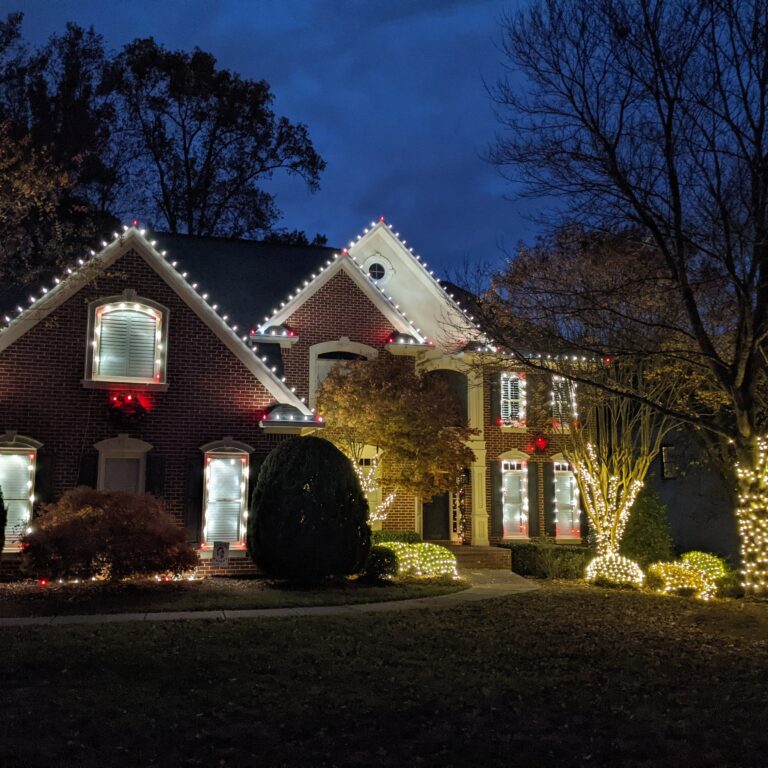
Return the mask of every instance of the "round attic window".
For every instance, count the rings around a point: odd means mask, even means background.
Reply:
[[[382,264],[378,262],[374,262],[369,266],[368,271],[369,274],[372,279],[378,281],[384,278],[386,272],[385,268]]]

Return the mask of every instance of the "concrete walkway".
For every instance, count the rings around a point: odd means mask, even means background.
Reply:
[[[428,608],[449,608],[464,604],[539,589],[538,585],[506,570],[464,571],[461,576],[472,584],[468,589],[440,596],[350,605],[256,609],[192,611],[51,616],[42,617],[0,618],[0,628],[41,625],[54,626],[85,624],[89,625],[134,622],[147,622],[193,620],[225,620],[312,616],[355,615],[362,613],[377,613]]]

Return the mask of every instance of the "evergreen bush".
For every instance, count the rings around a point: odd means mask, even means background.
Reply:
[[[198,565],[197,554],[187,541],[185,532],[164,510],[162,503],[151,495],[100,491],[85,487],[77,487],[66,492],[58,502],[44,506],[33,524],[32,531],[22,537],[22,570],[38,578],[106,578],[116,580],[131,576],[172,572],[180,573]]]
[[[364,570],[363,575],[366,580],[374,582],[390,580],[396,576],[398,571],[398,564],[396,555],[394,551],[386,546],[378,545],[371,546],[371,549]]]
[[[512,571],[521,575],[545,579],[580,579],[584,577],[586,567],[594,555],[593,551],[587,546],[567,544],[557,544],[550,542],[502,542],[499,546],[511,549]]]
[[[330,577],[357,573],[364,567],[370,548],[370,533],[367,502],[351,463],[335,446],[320,437],[293,437],[283,442],[268,455],[261,468],[253,495],[247,530],[247,548],[254,560],[270,576],[300,583],[318,583]]]
[[[371,539],[372,545],[375,545],[387,542],[420,543],[421,539],[420,535],[414,531],[389,531],[380,530],[371,532]]]
[[[638,495],[634,503],[620,546],[621,554],[644,567],[653,562],[670,560],[673,555],[673,546],[666,506],[662,501],[655,489],[646,485]]]

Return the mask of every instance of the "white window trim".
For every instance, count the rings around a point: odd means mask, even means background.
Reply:
[[[572,499],[571,506],[577,517],[580,517],[580,501],[579,490],[575,474],[570,464],[563,454],[559,453],[552,456],[551,460],[553,464],[553,487],[552,491],[555,496],[555,537],[557,541],[572,542],[580,542],[582,538],[580,528],[578,536],[560,534],[558,530],[556,492],[556,487],[557,477],[567,475],[571,477],[572,487]]]
[[[204,473],[202,523],[200,550],[211,551],[213,542],[208,542],[206,534],[207,528],[207,515],[209,464],[213,458],[234,457],[245,459],[244,464],[243,480],[241,484],[241,514],[239,522],[239,528],[242,534],[238,541],[230,544],[231,549],[240,550],[245,550],[245,536],[247,527],[248,509],[250,456],[254,451],[253,447],[245,443],[235,440],[230,436],[223,439],[205,444],[200,449],[204,456]]]
[[[505,372],[500,373],[499,395],[500,399],[499,406],[499,410],[501,421],[501,425],[507,427],[525,429],[527,422],[527,382],[525,372]],[[519,414],[518,419],[504,418],[504,402],[513,400],[505,397],[504,386],[504,381],[517,379],[519,388],[518,409]]]
[[[121,432],[117,437],[103,440],[93,445],[99,453],[97,483],[97,490],[105,490],[104,485],[106,474],[106,461],[110,459],[139,459],[138,493],[143,493],[146,486],[146,455],[154,447],[150,444]]]
[[[506,535],[502,530],[503,540],[528,540],[530,532],[530,515],[528,485],[528,455],[518,451],[508,451],[504,458],[500,458],[502,482],[502,527],[503,525],[503,514],[505,494],[504,473],[509,472],[519,473],[521,480],[521,501],[522,511],[526,521],[526,529],[527,533],[520,533],[512,535]],[[519,456],[511,455],[513,454],[519,454]]]
[[[167,357],[169,309],[156,302],[137,295],[135,291],[127,289],[120,295],[105,297],[90,303],[89,308],[85,373],[83,385],[95,387],[123,384],[145,388],[167,389]],[[100,351],[99,344],[102,314],[110,309],[134,309],[152,315],[156,321],[156,340],[154,373],[152,377],[106,376],[98,374],[98,356]]]
[[[318,361],[319,355],[335,352],[347,352],[359,355],[370,361],[378,357],[378,351],[374,348],[363,343],[353,342],[346,336],[342,336],[338,341],[332,341],[324,342],[313,345],[309,348],[309,406],[314,409],[316,405],[317,394],[315,384],[317,376]]]
[[[37,450],[44,444],[31,438],[19,435],[14,431],[8,431],[0,436],[0,454],[13,455],[26,455],[31,461],[30,489],[28,503],[27,514],[25,522],[29,524],[32,519],[35,497],[34,493],[37,467]],[[8,543],[7,531],[5,531],[3,552],[16,552],[20,549],[18,543]]]

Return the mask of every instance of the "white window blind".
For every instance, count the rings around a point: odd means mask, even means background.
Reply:
[[[528,523],[528,505],[527,470],[526,462],[510,461],[502,461],[502,510],[503,538],[527,537],[529,532]]]
[[[526,419],[526,383],[524,378],[517,374],[513,374],[501,373],[501,396],[500,413],[502,422],[507,423],[522,421]]]
[[[578,495],[578,489],[575,476],[567,462],[556,462],[554,466],[554,478],[556,538],[581,539],[580,527]]]
[[[33,501],[34,471],[35,466],[34,453],[24,452],[0,452],[0,486],[8,513],[5,531],[5,546],[15,546],[23,534],[30,521]]]
[[[244,519],[247,478],[247,458],[241,454],[207,454],[206,459],[205,529],[204,536],[205,542],[210,544],[215,541],[230,542],[241,542],[244,537]]]
[[[154,379],[157,367],[156,358],[160,319],[159,315],[138,309],[119,308],[101,312],[98,316],[97,330],[98,338],[97,356],[94,367],[98,376],[108,378],[126,378]]]

